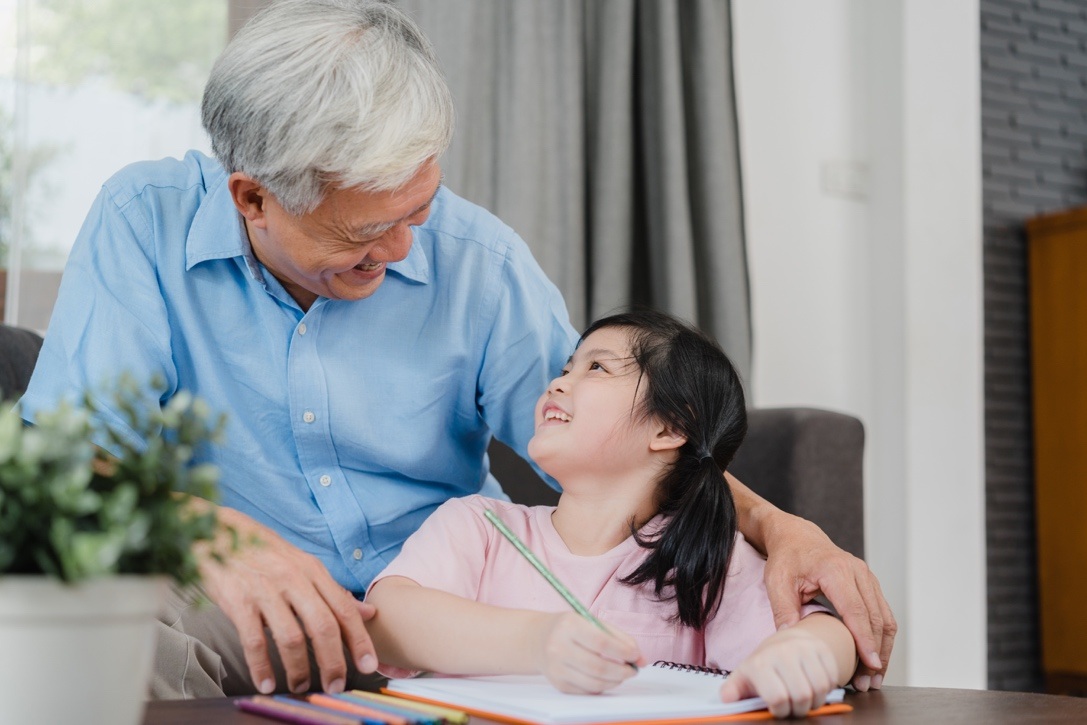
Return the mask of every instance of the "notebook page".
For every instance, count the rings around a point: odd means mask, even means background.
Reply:
[[[541,723],[560,725],[589,722],[598,723],[735,714],[764,708],[765,704],[759,697],[732,703],[722,703],[719,698],[720,677],[694,672],[677,671],[658,667],[648,667],[616,688],[600,695],[572,695],[559,692],[543,676],[439,677],[429,677],[390,681],[388,689],[463,707]],[[827,701],[840,702],[845,692],[837,689]]]

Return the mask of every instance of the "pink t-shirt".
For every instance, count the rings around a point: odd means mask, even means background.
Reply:
[[[568,604],[483,515],[484,508],[492,508],[502,520],[595,617],[633,636],[648,662],[660,660],[732,670],[776,630],[763,579],[765,559],[737,532],[720,609],[701,631],[672,620],[676,612],[674,601],[657,601],[651,582],[633,588],[618,581],[635,570],[648,554],[631,536],[610,551],[593,557],[571,554],[550,520],[554,507],[528,507],[475,495],[450,500],[439,507],[405,543],[400,554],[374,580],[400,575],[424,586],[494,606],[556,612],[571,611]],[[817,605],[806,605],[801,616],[826,609]],[[382,671],[394,677],[406,674],[396,668],[382,667]],[[659,516],[646,526],[659,525]]]

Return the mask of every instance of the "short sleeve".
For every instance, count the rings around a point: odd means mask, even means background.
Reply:
[[[424,587],[435,589],[471,600],[477,600],[486,559],[487,533],[472,503],[483,499],[479,495],[446,501],[428,517],[417,531],[408,538],[398,555],[373,581],[367,591],[367,595],[376,583],[384,578],[397,576],[409,579]],[[379,662],[378,671],[386,677],[405,678],[419,675],[419,671],[404,669]]]
[[[707,666],[731,671],[747,658],[762,642],[777,631],[764,580],[765,560],[741,535],[737,533],[721,604],[716,614],[704,629],[705,657]],[[809,604],[802,607],[801,617],[816,612],[826,612],[825,608],[816,604]]]
[[[420,528],[407,539],[398,555],[371,583],[370,589],[381,579],[394,576],[407,578],[422,586],[442,591],[471,600],[477,600],[485,565],[488,542],[488,533],[474,503],[482,500],[481,496],[470,496],[465,498],[451,499],[440,506],[425,520]]]
[[[67,262],[46,337],[28,388],[19,405],[24,418],[32,422],[39,411],[53,409],[64,399],[75,400],[88,391],[102,410],[103,422],[137,443],[141,443],[111,406],[112,400],[102,393],[116,384],[119,375],[126,372],[147,391],[148,405],[158,406],[176,384],[176,373],[170,354],[170,328],[165,305],[155,272],[153,229],[134,201],[120,207],[105,187],[96,199],[80,231]],[[161,386],[151,390],[151,379],[157,377]]]

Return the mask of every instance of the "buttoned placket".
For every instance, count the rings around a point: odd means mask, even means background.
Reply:
[[[287,359],[287,376],[291,426],[301,468],[315,500],[324,515],[333,538],[344,562],[362,582],[366,576],[362,561],[372,548],[368,537],[365,516],[339,467],[332,434],[329,405],[330,393],[327,389],[318,347],[322,322],[329,300],[320,297],[295,325],[291,335]]]

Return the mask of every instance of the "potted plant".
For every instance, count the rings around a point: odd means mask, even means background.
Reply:
[[[35,427],[24,426],[15,405],[0,406],[0,680],[5,694],[0,699],[0,722],[47,723],[77,722],[122,725],[141,721],[157,630],[155,616],[170,578],[184,586],[199,579],[193,544],[213,540],[217,532],[215,516],[207,507],[190,506],[190,498],[214,499],[218,472],[210,465],[192,465],[200,447],[216,440],[223,430],[222,416],[213,420],[207,405],[185,393],[176,394],[162,409],[142,410],[139,386],[123,377],[112,392],[126,427],[102,425],[92,398],[39,415]],[[94,442],[117,455],[108,457]]]

